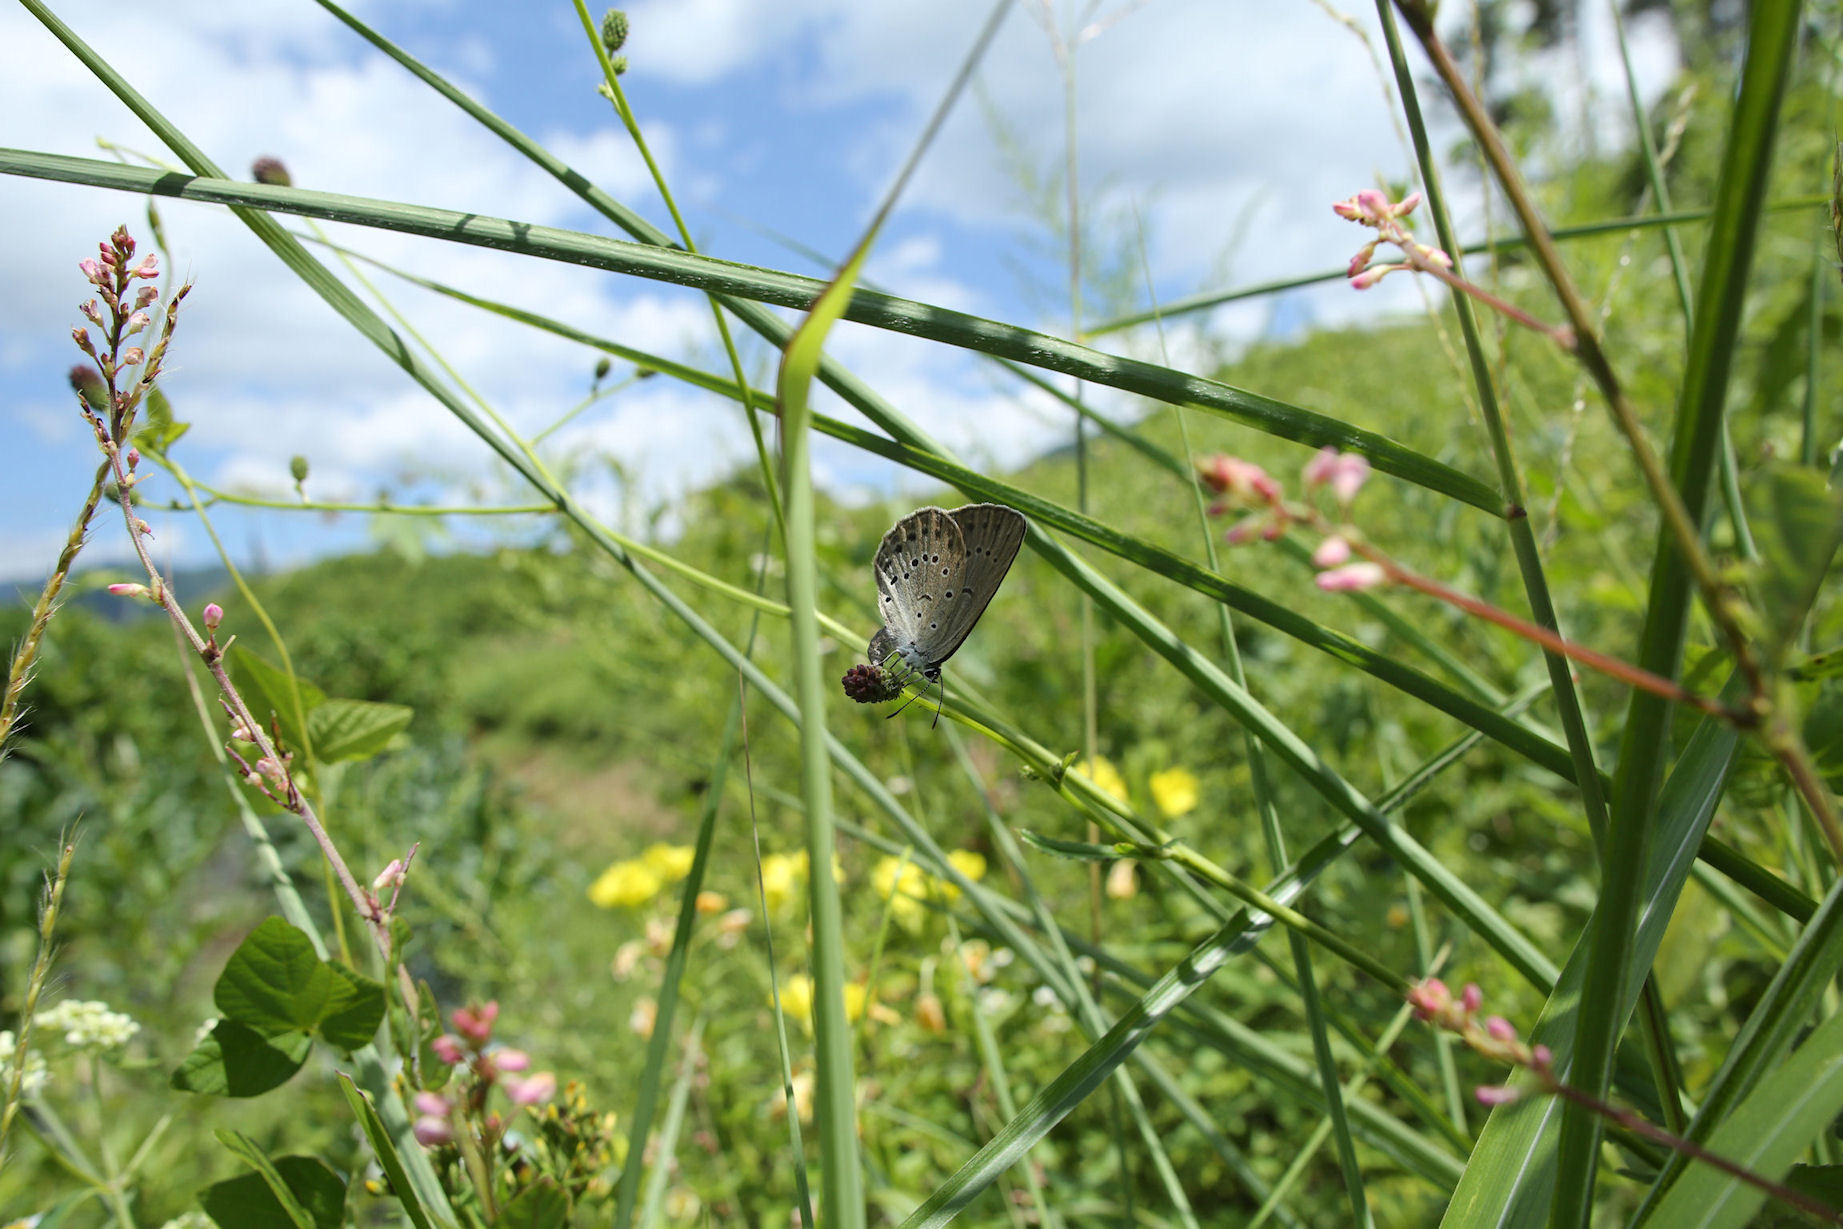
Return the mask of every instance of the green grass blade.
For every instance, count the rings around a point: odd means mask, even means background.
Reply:
[[[736,748],[741,721],[742,696],[739,692],[731,707],[703,801],[692,865],[685,879],[673,940],[661,977],[653,1028],[642,1068],[629,1136],[628,1150],[621,1176],[614,1225],[621,1229],[631,1225],[646,1149],[673,1031],[673,1022],[698,913],[697,902],[708,866],[715,825],[730,764]],[[695,1041],[687,1041],[687,1051],[695,1049]]]
[[[1725,149],[1675,426],[1669,474],[1695,524],[1703,524],[1720,444],[1731,363],[1741,321],[1779,112],[1799,25],[1797,0],[1753,8],[1745,63]],[[1599,900],[1588,928],[1588,960],[1582,988],[1580,1032],[1567,1079],[1593,1096],[1604,1096],[1611,1076],[1615,1046],[1628,1016],[1625,987],[1649,965],[1634,966],[1637,915],[1659,780],[1663,777],[1671,706],[1659,697],[1638,691],[1630,701],[1622,736]],[[1667,532],[1659,534],[1637,664],[1655,674],[1674,679],[1680,666],[1692,601],[1690,572]],[[1600,1117],[1573,1104],[1564,1113],[1553,1208],[1557,1223],[1572,1224],[1590,1215],[1602,1128]]]
[[[1484,1226],[1535,1226],[1545,1222],[1555,1163],[1560,1106],[1553,1098],[1534,1104],[1514,1104],[1493,1109],[1442,1223],[1443,1229],[1473,1229]],[[1704,720],[1686,745],[1660,795],[1657,817],[1658,833],[1645,866],[1633,965],[1649,968],[1694,859],[1688,855],[1713,816],[1738,746],[1738,732],[1712,718]],[[1564,1070],[1580,1027],[1588,947],[1585,937],[1575,947],[1530,1039],[1549,1046]],[[1602,1009],[1627,1014],[1638,996],[1638,981],[1628,981],[1624,999]]]
[[[0,149],[0,172],[354,224],[510,252],[681,285],[725,297],[805,310],[823,293],[826,284],[815,279],[659,247],[463,212],[277,186],[241,183],[216,175],[181,176],[96,160]],[[1047,369],[1170,404],[1190,406],[1309,447],[1331,446],[1366,456],[1377,469],[1499,516],[1503,508],[1489,485],[1376,432],[1214,380],[1099,351],[1046,334],[860,288],[847,301],[841,318]]]
[[[1757,1090],[1764,1076],[1791,1047],[1822,1005],[1832,980],[1843,965],[1843,880],[1834,883],[1810,925],[1806,927],[1755,1007],[1706,1092],[1685,1134],[1697,1142],[1708,1142],[1738,1104]],[[1648,1217],[1658,1199],[1682,1175],[1687,1163],[1674,1154],[1661,1169],[1635,1223]]]
[[[1150,323],[1162,316],[1167,319],[1210,309],[1228,303],[1276,294],[1293,289],[1347,279],[1350,273],[1346,264],[1314,272],[1221,291],[1208,291],[1174,300],[1157,310],[1148,309],[1116,317],[1083,329],[1083,336],[1093,338]],[[1629,216],[1556,228],[1550,232],[1552,238],[1563,241],[1588,238],[1648,228],[1663,228],[1670,234],[1678,227],[1707,220],[1713,210],[1702,208]],[[1522,250],[1528,243],[1522,235],[1507,235],[1462,245],[1455,249],[1458,254],[1473,255]],[[1769,212],[1810,210],[1827,204],[1829,197],[1818,195],[1773,202],[1767,206]]]
[[[694,1019],[685,1041],[684,1054],[668,1105],[654,1152],[652,1169],[648,1176],[645,1202],[640,1217],[641,1229],[652,1229],[659,1224],[676,1159],[676,1145],[680,1136],[691,1091],[696,1078],[704,1021],[701,1014]]]
[[[1788,1060],[1769,1073],[1708,1139],[1708,1150],[1767,1178],[1778,1179],[1830,1126],[1843,1106],[1843,1016],[1833,1015],[1807,1038]],[[1689,1169],[1657,1206],[1653,1218],[1657,1224],[1690,1229],[1736,1229],[1749,1222],[1767,1196],[1765,1192],[1705,1163],[1691,1162]]]

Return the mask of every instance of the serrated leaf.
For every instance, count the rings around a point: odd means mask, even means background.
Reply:
[[[385,749],[413,718],[414,709],[400,705],[329,697],[316,705],[308,715],[308,729],[316,759],[324,763],[366,759]]]
[[[221,1142],[256,1172],[214,1184],[200,1193],[200,1201],[207,1215],[223,1229],[342,1229],[345,1213],[346,1186],[334,1171],[315,1156],[289,1156],[270,1160],[252,1140],[238,1133],[221,1130],[215,1133]]]
[[[232,1020],[219,1020],[209,1035],[177,1067],[168,1081],[173,1089],[205,1095],[251,1098],[286,1083],[303,1065],[311,1049],[311,1040],[306,1033],[292,1032],[268,1037]]]
[[[1764,649],[1769,660],[1778,661],[1796,636],[1843,537],[1843,492],[1830,490],[1822,473],[1804,467],[1780,467],[1769,471],[1758,485],[1760,509],[1752,522],[1761,560],[1756,584],[1765,622]]]
[[[214,988],[214,1001],[225,1018],[241,1023],[267,1038],[294,1031],[311,1032],[320,1022],[335,992],[335,978],[330,966],[321,960],[307,936],[281,917],[270,917],[253,930],[231,957]]]
[[[370,1143],[392,1191],[416,1229],[433,1229],[432,1223],[409,1179],[395,1145],[370,1098],[358,1088],[349,1074],[341,1072],[337,1076],[342,1091],[356,1119]]]
[[[1843,1015],[1831,1017],[1743,1100],[1708,1140],[1708,1150],[1768,1178],[1780,1177],[1843,1109]],[[1656,1207],[1649,1223],[1678,1229],[1736,1229],[1747,1221],[1766,1198],[1766,1193],[1713,1166],[1693,1162]]]
[[[255,717],[266,723],[273,717],[279,724],[286,749],[298,751],[308,746],[307,730],[303,723],[327,697],[322,690],[304,679],[297,678],[292,685],[287,673],[239,644],[232,647],[226,658],[229,671]],[[298,709],[295,699],[298,688]]]
[[[540,1178],[507,1203],[494,1223],[494,1229],[561,1229],[568,1224],[569,1204],[567,1196],[548,1178]]]
[[[327,963],[333,978],[333,988],[320,1017],[318,1031],[322,1039],[344,1051],[359,1049],[374,1040],[385,1013],[385,993],[382,985],[341,965]]]

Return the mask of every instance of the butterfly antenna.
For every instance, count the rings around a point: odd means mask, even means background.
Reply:
[[[892,719],[903,711],[912,703],[923,694],[924,688],[923,691],[919,691],[910,695],[898,709],[886,716],[886,720]]]

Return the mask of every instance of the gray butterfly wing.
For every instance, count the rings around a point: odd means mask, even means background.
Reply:
[[[929,639],[922,642],[932,665],[939,666],[959,648],[982,615],[1010,567],[1023,540],[1028,523],[1021,513],[1001,504],[974,504],[955,509],[947,514],[959,528],[963,545],[963,562],[956,574],[943,577],[942,592],[938,595],[943,616],[938,630],[930,629]]]
[[[910,644],[927,651],[940,633],[941,621],[937,607],[945,604],[943,576],[959,573],[965,554],[960,530],[948,513],[937,507],[924,507],[899,520],[882,539],[875,560],[879,612],[886,625],[871,639],[869,657],[879,663],[891,652]]]

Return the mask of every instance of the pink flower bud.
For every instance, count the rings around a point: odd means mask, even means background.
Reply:
[[[444,1034],[435,1038],[430,1044],[430,1048],[440,1060],[450,1065],[456,1065],[464,1061],[466,1054],[460,1039],[451,1034]]]
[[[1381,565],[1365,561],[1351,564],[1321,572],[1316,577],[1317,586],[1328,592],[1337,592],[1366,590],[1386,581],[1386,574]]]
[[[1421,257],[1430,262],[1444,268],[1451,268],[1453,263],[1452,259],[1444,250],[1424,245],[1417,244],[1416,248]]]
[[[131,446],[126,454],[127,467],[132,471],[138,466],[141,456],[136,447]]]
[[[400,884],[404,877],[404,868],[401,859],[394,859],[373,879],[372,890],[381,893]],[[207,614],[207,625],[211,627],[217,626],[211,622]]]
[[[419,1114],[431,1117],[444,1117],[451,1112],[452,1106],[446,1098],[433,1091],[423,1090],[417,1092],[414,1098],[414,1105]]]
[[[1350,278],[1350,284],[1354,289],[1363,290],[1371,288],[1380,282],[1387,274],[1403,267],[1398,264],[1386,264],[1372,265]]]
[[[129,597],[151,597],[151,592],[146,585],[135,583],[115,583],[107,586],[108,592],[116,596]]]
[[[497,1001],[490,1001],[483,1006],[462,1008],[454,1011],[451,1018],[456,1033],[476,1047],[483,1045],[490,1037],[499,1009]]]
[[[137,533],[151,537],[153,536],[153,531],[150,525],[145,521],[137,518],[133,524]]]
[[[1439,978],[1429,978],[1411,987],[1406,998],[1417,1017],[1424,1021],[1431,1020],[1445,1011],[1452,1001],[1450,991]]]
[[[158,258],[156,254],[150,253],[145,257],[137,268],[129,276],[150,280],[158,276]]]
[[[1519,1099],[1521,1091],[1513,1087],[1481,1085],[1475,1089],[1475,1096],[1480,1103],[1487,1106],[1496,1106],[1511,1103]]]
[[[92,323],[99,327],[103,327],[103,320],[96,300],[93,299],[79,305],[79,312]]]
[[[549,1100],[556,1092],[556,1077],[550,1072],[541,1072],[529,1077],[505,1081],[503,1086],[509,1098],[517,1105],[530,1106]]]
[[[101,285],[106,278],[102,267],[96,259],[86,259],[79,262],[79,269],[87,280],[94,284]]]
[[[151,286],[143,286],[136,294],[133,304],[134,310],[141,310],[153,303],[158,296],[158,290]]]
[[[1377,241],[1371,241],[1354,254],[1347,265],[1346,276],[1354,279],[1365,270],[1373,258],[1378,245]]]
[[[221,607],[216,602],[206,604],[203,610],[203,622],[207,630],[214,632],[221,625],[224,613]]]
[[[1482,1004],[1482,989],[1475,983],[1467,983],[1462,991],[1461,1000],[1464,1009],[1468,1014],[1475,1013]]]
[[[1494,1039],[1501,1042],[1508,1042],[1516,1039],[1516,1030],[1505,1018],[1493,1015],[1486,1020],[1486,1031]]]
[[[1346,220],[1361,221],[1363,217],[1362,212],[1355,199],[1345,200],[1335,202],[1332,207],[1335,213]]]
[[[72,338],[78,348],[92,357],[97,357],[87,330],[80,327],[72,327]]]
[[[136,311],[129,318],[127,325],[127,335],[131,336],[145,329],[150,322],[149,316],[143,311]]]
[[[530,1058],[525,1052],[510,1048],[502,1048],[493,1052],[490,1056],[494,1070],[503,1073],[518,1073],[527,1070],[530,1064]]]
[[[1230,545],[1239,546],[1262,536],[1268,519],[1261,515],[1257,514],[1248,516],[1229,528],[1224,535],[1225,542]]]
[[[427,1147],[441,1146],[453,1142],[454,1136],[451,1122],[445,1117],[422,1116],[417,1118],[413,1125],[413,1134],[417,1141]]]
[[[1386,195],[1378,189],[1368,188],[1358,192],[1353,199],[1357,207],[1365,215],[1365,220],[1377,219],[1390,215],[1391,206]]]
[[[1333,535],[1324,539],[1313,553],[1312,560],[1315,565],[1321,568],[1337,567],[1347,562],[1351,554],[1351,549],[1347,540],[1340,535]]]
[[[120,355],[119,366],[133,366],[141,364],[145,358],[145,354],[142,348],[137,346],[132,346],[124,349]]]
[[[1319,450],[1304,467],[1303,477],[1308,486],[1330,485],[1339,504],[1349,504],[1366,480],[1371,470],[1369,460],[1358,454],[1341,452],[1334,447],[1328,446]]]
[[[1411,193],[1391,208],[1392,215],[1398,218],[1404,217],[1413,212],[1421,201],[1422,195],[1418,190]]]
[[[1545,1045],[1538,1044],[1532,1048],[1532,1064],[1537,1070],[1546,1071],[1551,1067],[1553,1057],[1550,1048]]]

